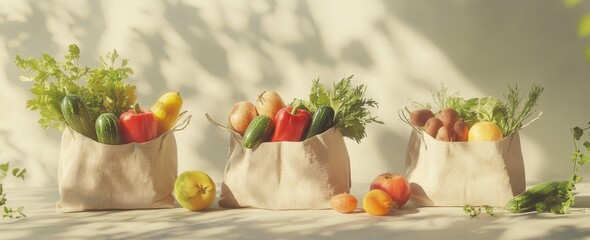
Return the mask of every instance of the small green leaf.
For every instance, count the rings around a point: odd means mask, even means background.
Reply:
[[[8,172],[9,165],[8,161],[7,163],[1,164],[0,165],[0,170],[2,170],[4,172]]]
[[[579,127],[574,127],[572,130],[574,139],[576,140],[580,140],[580,139],[583,134],[583,130]]]
[[[494,213],[494,208],[491,206],[487,205],[483,205],[483,207],[484,207],[487,214],[491,216],[492,216],[496,215]]]
[[[584,165],[588,163],[589,161],[590,163],[590,155],[586,155],[582,154],[580,157],[580,161],[579,164],[583,166]]]
[[[477,209],[471,205],[470,204],[466,204],[463,209],[465,213],[472,217],[478,216],[481,212],[481,208],[477,208]]]
[[[581,37],[586,37],[590,35],[590,14],[587,14],[579,20],[578,25],[578,35]]]
[[[573,7],[577,5],[582,1],[580,0],[564,0],[564,5],[567,7]]]
[[[572,176],[572,182],[576,183],[580,183],[583,179],[582,176],[575,174],[573,175]]]

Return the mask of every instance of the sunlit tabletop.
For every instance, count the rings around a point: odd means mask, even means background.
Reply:
[[[580,183],[578,187],[575,207],[566,215],[540,214],[533,213],[511,214],[497,209],[495,216],[482,215],[472,218],[466,215],[460,207],[437,207],[417,208],[407,205],[387,216],[381,217],[370,216],[363,212],[360,205],[353,214],[341,214],[331,210],[273,211],[257,209],[226,209],[218,207],[216,202],[205,211],[199,212],[191,212],[179,207],[173,209],[87,212],[62,214],[55,211],[55,204],[59,196],[57,188],[5,189],[9,200],[8,205],[23,205],[28,218],[14,221],[10,220],[0,224],[0,239],[175,239],[479,239],[590,239],[590,183]],[[354,184],[351,192],[360,199],[365,192],[367,184]]]

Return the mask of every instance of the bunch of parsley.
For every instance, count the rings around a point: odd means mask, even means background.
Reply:
[[[116,61],[119,56],[116,50],[106,54],[106,59],[101,56],[100,60],[103,66],[92,68],[79,66],[80,50],[76,44],[70,44],[68,52],[60,62],[56,60],[47,53],[38,58],[30,58],[24,59],[17,55],[15,61],[16,65],[26,73],[19,78],[23,81],[33,81],[31,91],[36,97],[27,101],[26,107],[33,111],[38,110],[41,116],[38,122],[44,129],[51,128],[61,129],[66,124],[61,111],[60,104],[63,97],[68,94],[75,94],[81,97],[88,109],[93,121],[102,113],[112,113],[118,116],[125,111],[129,110],[136,100],[136,87],[122,82],[133,72],[131,68],[127,67],[128,59],[123,59],[119,66],[115,65]]]
[[[383,122],[378,120],[370,114],[368,107],[377,108],[379,104],[372,99],[368,99],[364,97],[366,90],[366,85],[361,85],[354,87],[351,85],[352,75],[334,83],[332,90],[327,88],[319,82],[319,79],[313,80],[312,86],[308,101],[302,101],[305,106],[313,113],[318,107],[327,105],[333,108],[335,112],[334,125],[339,128],[343,136],[354,140],[358,143],[362,138],[366,137],[366,125],[373,122],[383,124]]]

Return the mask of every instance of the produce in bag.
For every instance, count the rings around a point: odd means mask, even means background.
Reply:
[[[309,99],[294,99],[288,107],[282,106],[278,93],[269,91],[273,94],[259,96],[257,108],[261,98],[272,97],[277,104],[267,104],[279,110],[274,114],[259,108],[257,111],[258,115],[250,122],[243,136],[238,132],[215,122],[206,114],[207,118],[215,125],[230,132],[230,146],[219,203],[220,207],[252,207],[277,210],[282,209],[322,209],[330,207],[330,199],[336,195],[350,190],[350,163],[343,137],[347,137],[358,142],[366,136],[365,128],[368,123],[382,123],[367,110],[371,107],[377,107],[377,102],[364,97],[365,85],[353,87],[349,76],[334,84],[332,89],[327,88],[317,80],[313,81]],[[343,211],[349,211],[352,205],[347,205]],[[274,141],[269,137],[274,134]],[[293,195],[294,190],[299,194]],[[251,182],[261,183],[255,185]]]
[[[521,96],[517,86],[509,86],[505,101],[492,97],[464,99],[457,94],[448,95],[445,87],[433,95],[438,111],[434,110],[431,104],[422,104],[412,100],[413,110],[405,109],[400,111],[400,118],[413,128],[406,154],[406,174],[411,186],[411,199],[417,206],[461,206],[465,204],[504,206],[506,201],[525,190],[524,164],[518,131],[527,126],[522,123],[533,114],[543,89],[540,85],[533,84],[527,98]],[[487,167],[485,169],[478,167],[483,165]],[[475,145],[470,142],[480,142]],[[539,118],[532,119],[529,123]]]
[[[27,108],[40,112],[39,124],[44,128],[55,128],[63,131],[60,155],[58,178],[60,197],[56,207],[61,212],[113,209],[165,208],[175,207],[172,190],[177,170],[176,142],[173,133],[184,129],[190,120],[190,115],[179,125],[160,135],[157,134],[157,128],[142,133],[149,132],[149,136],[140,141],[154,140],[144,144],[124,144],[121,138],[129,136],[121,129],[130,125],[126,122],[119,124],[119,117],[129,114],[130,107],[136,102],[135,86],[124,82],[133,71],[127,65],[127,59],[117,62],[119,56],[116,50],[99,59],[103,65],[95,68],[79,66],[80,50],[76,45],[71,44],[63,60],[56,60],[47,53],[39,58],[22,58],[16,55],[16,65],[25,72],[21,80],[34,83],[31,91],[35,97],[27,101]],[[179,114],[166,110],[166,117],[173,126]],[[179,95],[175,100],[176,108],[180,108],[181,99]],[[134,111],[142,112],[137,106]],[[155,117],[153,126],[157,127]]]

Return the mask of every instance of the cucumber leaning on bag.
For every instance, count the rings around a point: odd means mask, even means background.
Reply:
[[[242,141],[242,145],[246,148],[250,149],[255,147],[261,143],[268,140],[271,136],[274,128],[274,124],[272,119],[268,116],[264,115],[259,115],[253,119],[248,126],[246,130]]]
[[[88,109],[79,96],[72,94],[68,94],[62,99],[61,104],[61,110],[67,125],[74,130],[87,137],[92,139],[96,141],[97,139],[94,124],[90,116]]]
[[[334,116],[334,111],[332,107],[328,106],[320,106],[314,113],[312,117],[312,121],[307,133],[305,140],[314,136],[322,133],[332,127]]]
[[[115,145],[122,144],[122,140],[121,140],[119,120],[117,116],[111,113],[103,113],[96,119],[95,126],[98,142],[106,144]]]

